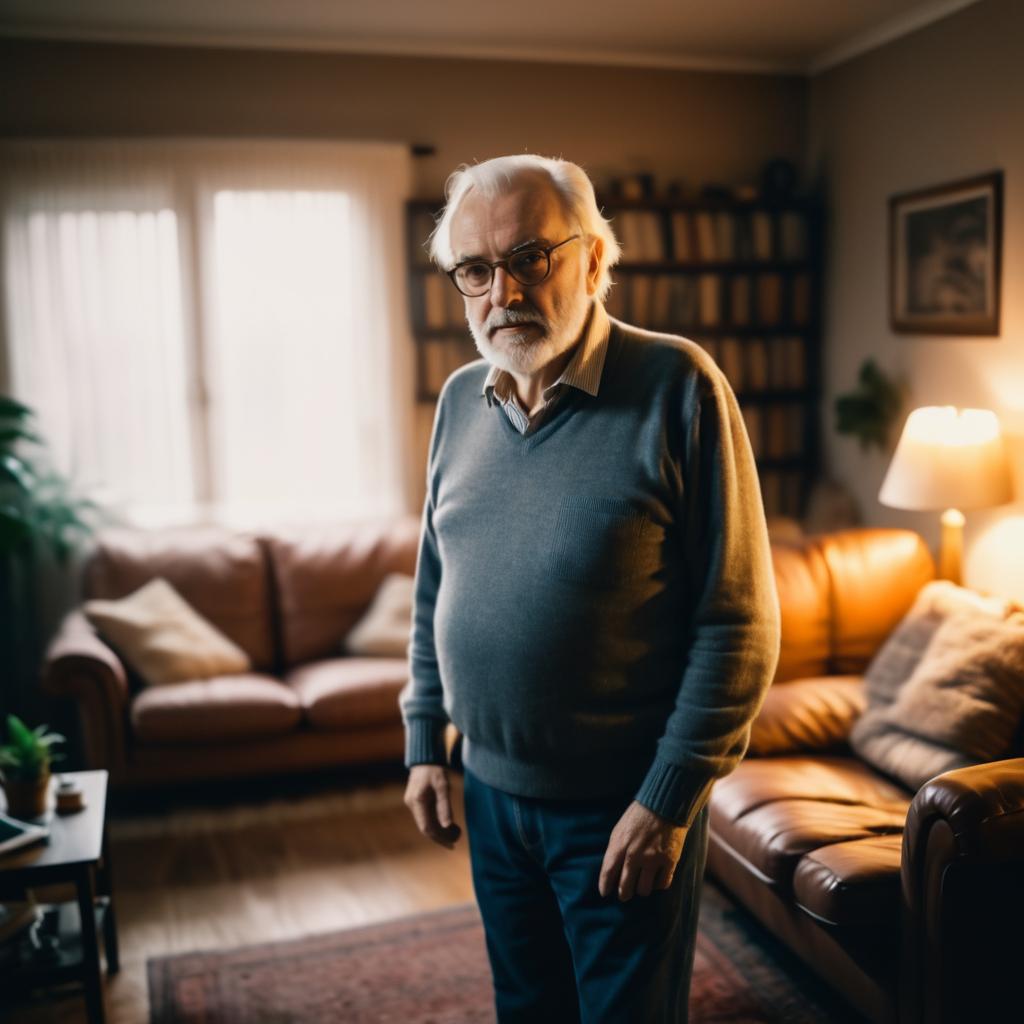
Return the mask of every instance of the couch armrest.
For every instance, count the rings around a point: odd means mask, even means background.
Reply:
[[[92,768],[106,768],[114,781],[124,775],[126,726],[130,695],[126,670],[119,657],[97,634],[79,608],[67,615],[46,650],[42,669],[41,686],[51,695],[71,697],[77,702],[80,710],[87,763]]]
[[[903,837],[901,872],[903,928],[902,1011],[907,1021],[950,1022],[967,1019],[991,1019],[1005,998],[1019,998],[1015,948],[1009,937],[1018,931],[1024,912],[1024,757],[952,770],[927,781],[912,801]]]

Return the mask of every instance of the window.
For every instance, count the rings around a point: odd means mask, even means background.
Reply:
[[[380,144],[170,142],[162,143],[25,143],[6,146],[2,186],[5,338],[11,393],[36,409],[59,469],[72,477],[79,488],[138,526],[203,521],[242,525],[403,512],[410,508],[412,387],[401,241],[402,205],[407,195],[409,160],[405,147]]]

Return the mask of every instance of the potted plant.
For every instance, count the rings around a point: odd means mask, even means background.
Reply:
[[[64,741],[65,737],[57,733],[47,732],[47,725],[42,725],[30,730],[16,715],[7,715],[9,743],[0,747],[0,766],[7,803],[7,814],[18,819],[32,819],[40,817],[45,813],[52,761],[63,758],[63,754],[51,750],[53,744]]]
[[[110,520],[109,514],[91,499],[74,496],[70,481],[53,469],[45,441],[34,427],[34,411],[11,396],[0,394],[0,655],[7,677],[0,691],[0,718],[5,712],[30,713],[30,689],[40,654],[46,623],[41,622],[38,589],[45,564],[52,554],[61,570],[71,569],[71,557],[94,531],[95,524]]]

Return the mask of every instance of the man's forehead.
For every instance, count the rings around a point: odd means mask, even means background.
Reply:
[[[456,262],[472,257],[485,255],[487,250],[504,251],[530,241],[551,241],[566,231],[566,220],[560,201],[552,186],[544,181],[526,180],[516,183],[512,189],[489,198],[471,188],[453,215],[451,226],[451,243]]]

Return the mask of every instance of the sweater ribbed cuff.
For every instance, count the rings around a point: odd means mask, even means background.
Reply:
[[[447,765],[447,754],[444,739],[446,723],[434,718],[412,718],[406,724],[406,743],[405,766],[410,767],[419,764],[434,764]]]
[[[707,774],[675,765],[656,758],[635,797],[637,802],[678,825],[690,827],[709,795],[714,782]]]

